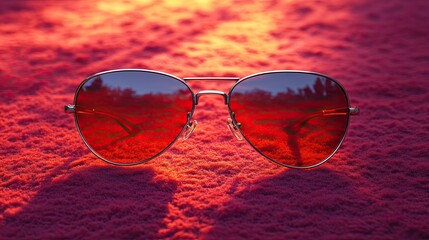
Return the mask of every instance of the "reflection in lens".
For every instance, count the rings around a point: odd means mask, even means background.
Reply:
[[[78,92],[76,100],[76,115],[78,126],[84,139],[93,152],[108,161],[120,164],[133,164],[147,160],[157,155],[169,146],[181,132],[187,121],[187,114],[192,111],[192,94],[189,88],[182,82],[172,77],[159,73],[127,70],[107,73],[90,78],[82,85]]]
[[[230,110],[238,124],[243,135],[257,150],[267,157],[281,164],[293,167],[309,167],[319,164],[331,156],[339,146],[345,134],[348,123],[348,101],[344,91],[335,81],[320,75],[308,73],[280,72],[274,72],[253,76],[239,82],[230,93]]]

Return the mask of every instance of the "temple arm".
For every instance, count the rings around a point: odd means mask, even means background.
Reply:
[[[345,116],[350,114],[351,115],[359,115],[359,108],[355,107],[351,107],[353,108],[339,108],[323,110],[320,112],[316,112],[308,115],[301,118],[295,122],[291,123],[290,125],[286,127],[286,131],[290,133],[297,133],[299,130],[301,128],[310,120],[317,117],[326,116]]]
[[[138,134],[141,130],[138,126],[121,117],[120,117],[108,112],[102,111],[97,110],[93,108],[81,106],[71,105],[66,105],[64,108],[65,112],[70,113],[84,114],[101,116],[109,118],[113,120],[125,130],[129,135],[134,136]]]

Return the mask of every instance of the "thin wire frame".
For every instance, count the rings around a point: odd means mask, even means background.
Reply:
[[[241,83],[251,78],[263,75],[281,73],[294,73],[314,75],[326,78],[336,83],[344,94],[347,102],[347,107],[349,110],[350,105],[348,96],[343,86],[336,80],[326,75],[314,72],[309,71],[293,70],[275,70],[273,71],[268,71],[256,73],[242,78],[234,84],[227,95],[228,109],[230,115],[234,125],[238,124],[232,111],[230,106],[231,100],[231,95],[235,87]],[[326,162],[333,157],[340,147],[344,140],[348,130],[350,119],[350,112],[348,109],[346,128],[340,141],[338,145],[332,153],[328,157],[316,164],[308,166],[302,166],[304,167],[298,166],[288,165],[277,161],[269,157],[263,153],[252,144],[241,130],[240,127],[236,127],[246,141],[260,154],[271,161],[279,165],[290,168],[297,169],[308,169],[316,167]]]
[[[221,81],[223,80],[234,81],[236,82],[231,88],[226,96],[226,102],[230,116],[235,126],[239,125],[238,124],[232,111],[230,106],[231,100],[231,95],[236,86],[245,81],[254,77],[267,74],[286,73],[294,73],[314,75],[326,78],[336,83],[344,94],[347,102],[347,108],[348,108],[346,128],[338,145],[332,153],[328,157],[316,164],[309,166],[294,166],[281,163],[267,156],[254,146],[243,133],[239,127],[236,127],[246,141],[260,154],[271,161],[282,166],[295,169],[307,169],[319,166],[329,160],[338,150],[343,142],[348,131],[350,119],[350,107],[349,98],[344,88],[340,82],[326,75],[310,71],[290,70],[278,70],[261,72],[246,76],[242,78],[234,77],[194,77],[180,78],[170,74],[158,71],[143,69],[118,69],[116,70],[110,70],[97,73],[86,78],[78,87],[75,93],[74,101],[74,105],[76,105],[79,92],[85,83],[95,77],[105,74],[119,72],[146,72],[158,74],[166,76],[183,83],[189,90],[192,96],[192,110],[188,114],[187,121],[180,132],[173,141],[169,144],[161,151],[155,155],[149,158],[131,163],[121,163],[113,162],[99,155],[88,143],[85,139],[80,129],[75,111],[74,113],[75,123],[80,136],[84,143],[93,154],[107,163],[119,166],[131,166],[145,163],[159,156],[169,149],[180,137],[189,125],[191,121],[198,99],[201,94],[209,94],[203,91],[196,95],[186,81],[197,80],[217,80]],[[219,92],[217,91],[212,94],[219,94]]]
[[[132,166],[144,163],[149,161],[159,156],[169,149],[180,137],[183,133],[190,122],[192,118],[195,108],[195,100],[196,98],[194,93],[188,84],[182,79],[170,74],[158,71],[142,69],[118,69],[116,70],[112,70],[100,72],[90,76],[85,79],[78,87],[75,93],[74,102],[75,107],[76,105],[79,92],[86,82],[93,78],[104,74],[122,72],[138,72],[153,73],[163,75],[169,77],[182,83],[188,88],[192,96],[192,108],[191,112],[187,115],[187,121],[180,132],[173,141],[169,144],[161,151],[155,155],[149,158],[131,163],[119,163],[111,161],[103,157],[95,151],[85,139],[81,131],[78,123],[78,119],[76,115],[78,113],[74,113],[75,123],[78,130],[79,134],[82,139],[84,143],[93,154],[102,160],[110,164],[121,166]]]

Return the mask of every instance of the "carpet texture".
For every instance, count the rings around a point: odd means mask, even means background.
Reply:
[[[0,1],[0,239],[51,239],[66,238],[89,239],[161,239],[429,239],[429,104],[429,31],[429,2],[424,0],[353,1],[232,1],[197,0],[184,2],[171,0],[101,1]],[[63,106],[73,102],[74,91],[84,78],[96,72],[120,68],[141,68],[162,71],[181,77],[204,76],[244,76],[265,70],[296,69],[320,72],[339,80],[348,92],[351,104],[361,107],[361,116],[352,117],[347,137],[339,151],[330,161],[312,170],[289,170],[274,164],[261,156],[245,142],[236,140],[227,129],[228,110],[220,96],[203,96],[192,117],[200,123],[189,140],[179,140],[167,152],[146,164],[133,167],[116,167],[102,162],[87,150],[77,132],[72,115],[63,113]],[[226,82],[192,82],[194,92],[205,89],[228,90],[231,85]]]

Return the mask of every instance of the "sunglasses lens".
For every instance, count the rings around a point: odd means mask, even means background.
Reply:
[[[150,159],[161,153],[171,145],[179,135],[188,121],[188,113],[192,112],[193,106],[193,94],[186,84],[178,79],[161,73],[127,70],[106,73],[89,78],[79,87],[75,100],[76,112],[76,121],[82,137],[92,152],[106,161],[113,163],[126,165],[140,163]]]
[[[249,77],[239,82],[230,92],[230,110],[243,135],[253,147],[263,155],[276,162],[285,166],[301,168],[316,166],[329,159],[336,151],[344,138],[348,123],[348,100],[343,88],[335,81],[324,76],[310,73],[278,72],[272,72]]]

